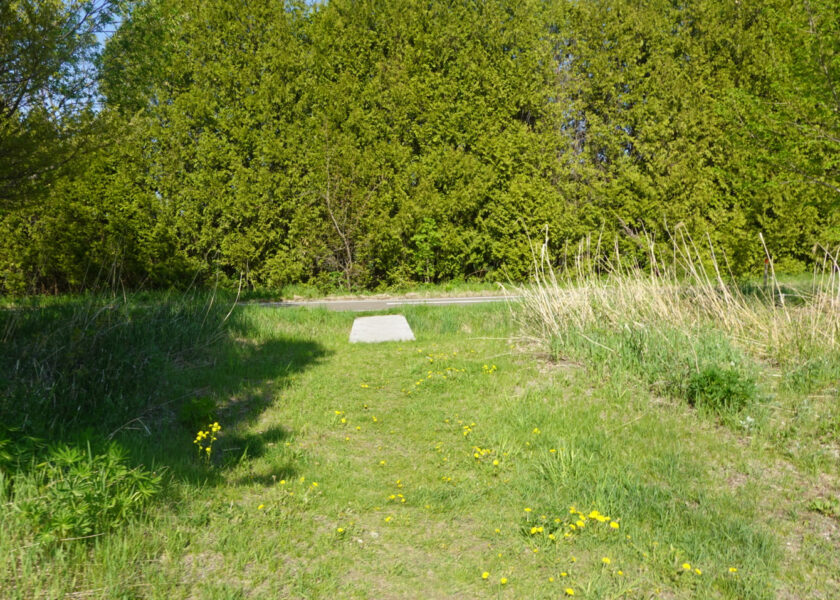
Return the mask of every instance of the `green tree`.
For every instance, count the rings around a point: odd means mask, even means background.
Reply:
[[[97,100],[96,81],[97,34],[102,33],[113,21],[117,12],[117,5],[110,0],[10,0],[0,4],[0,91],[0,211],[16,205],[44,189],[50,175],[91,145],[91,129],[96,123],[92,110]]]

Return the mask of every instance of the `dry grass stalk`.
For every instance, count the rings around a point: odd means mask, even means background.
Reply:
[[[643,238],[648,261],[644,267],[621,254],[617,239],[607,253],[599,237],[593,245],[591,236],[583,240],[562,271],[553,267],[546,242],[534,252],[534,272],[532,284],[515,289],[522,298],[520,317],[530,338],[545,343],[553,340],[562,347],[566,335],[584,336],[592,330],[616,330],[627,327],[657,329],[666,326],[694,333],[703,328],[715,328],[753,355],[778,362],[805,358],[814,353],[840,351],[840,268],[837,254],[820,247],[821,259],[817,262],[809,289],[797,291],[783,287],[778,280],[768,252],[770,279],[766,288],[750,294],[733,284],[728,269],[722,266],[710,239],[706,240],[709,252],[705,260],[689,235],[680,231],[672,236],[669,257],[649,238]]]

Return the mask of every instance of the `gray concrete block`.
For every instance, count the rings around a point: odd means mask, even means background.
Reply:
[[[413,341],[415,337],[407,321],[403,315],[387,315],[385,316],[359,317],[355,319],[350,333],[349,342],[354,343],[360,342],[369,343],[392,341]]]

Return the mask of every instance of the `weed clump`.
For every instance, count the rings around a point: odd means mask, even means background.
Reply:
[[[717,365],[710,365],[691,375],[686,386],[685,397],[692,406],[705,409],[718,414],[739,412],[757,397],[757,388],[755,382],[751,377],[733,368],[723,368]]]
[[[24,527],[33,532],[39,543],[46,544],[100,535],[134,518],[162,490],[162,477],[141,467],[129,468],[126,452],[119,445],[111,444],[96,453],[88,443],[86,450],[64,444],[49,446],[34,438],[13,435],[8,430],[0,441],[0,497],[13,509],[5,514],[16,516]]]

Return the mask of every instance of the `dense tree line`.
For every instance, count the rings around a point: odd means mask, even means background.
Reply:
[[[643,233],[663,242],[676,229],[711,239],[737,273],[756,269],[764,257],[757,235],[761,231],[783,269],[802,269],[818,244],[840,243],[840,23],[829,0],[653,0],[552,0],[333,0],[319,4],[274,0],[144,0],[125,4],[15,0],[0,9],[4,31],[0,50],[0,292],[74,291],[97,282],[130,287],[183,285],[197,278],[272,287],[298,282],[351,287],[493,275],[524,276],[531,262],[530,242],[548,233],[555,250],[591,232],[620,233],[628,256]],[[57,41],[28,66],[13,62],[29,48],[39,14]],[[92,32],[121,10],[120,26],[97,57]],[[27,103],[9,104],[26,67],[41,75],[30,79]],[[95,68],[95,91],[86,96],[72,85],[92,81]],[[77,40],[76,47],[63,48],[61,39]],[[49,108],[66,98],[63,112]],[[60,37],[75,26],[76,37]]]

